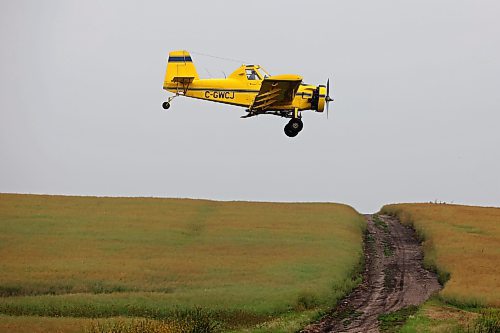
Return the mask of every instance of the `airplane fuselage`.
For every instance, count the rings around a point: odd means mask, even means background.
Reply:
[[[255,82],[244,82],[249,80],[243,80],[227,78],[228,79],[204,79],[194,80],[188,85],[184,89],[182,84],[171,83],[164,87],[167,91],[174,93],[181,92],[184,96],[216,102],[245,107],[250,107],[253,103],[255,98],[259,92],[261,87],[262,81],[258,80]],[[291,104],[286,104],[272,108],[278,110],[287,110],[297,108],[300,110],[306,110],[311,109],[311,99],[316,86],[303,84],[299,86],[298,90]]]

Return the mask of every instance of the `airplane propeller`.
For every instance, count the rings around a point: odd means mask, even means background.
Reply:
[[[334,101],[334,99],[329,96],[329,78],[327,81],[327,91],[325,99],[326,105],[327,114],[327,118],[328,120],[329,110],[329,103],[330,101]]]

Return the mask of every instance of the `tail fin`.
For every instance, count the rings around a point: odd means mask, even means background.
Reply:
[[[193,63],[190,55],[188,51],[182,50],[177,51],[173,51],[169,53],[169,57],[167,67],[164,83],[165,87],[168,83],[175,82],[189,82],[195,79],[199,79],[197,72]]]

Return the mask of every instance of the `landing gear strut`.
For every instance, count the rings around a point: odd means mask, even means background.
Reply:
[[[300,118],[292,118],[286,126],[285,126],[284,130],[285,134],[289,137],[295,137],[303,128],[303,124]]]

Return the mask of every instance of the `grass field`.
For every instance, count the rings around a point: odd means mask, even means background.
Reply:
[[[500,309],[496,308],[467,308],[451,305],[437,298],[433,298],[420,307],[417,312],[409,317],[407,321],[397,332],[402,333],[496,333],[500,331]],[[388,333],[392,331],[382,331],[382,333]]]
[[[460,327],[474,325],[475,321],[487,320],[491,317],[500,324],[500,208],[489,208],[443,204],[398,204],[384,206],[380,212],[398,216],[403,223],[413,225],[424,241],[424,264],[429,268],[437,270],[444,287],[436,298],[426,303],[413,319],[409,320],[401,332],[463,332]],[[477,332],[471,329],[470,332]]]
[[[208,311],[225,327],[253,327],[267,323],[276,331],[296,329],[298,319],[306,321],[326,306],[333,304],[358,282],[351,278],[356,274],[362,255],[363,218],[349,206],[335,204],[299,204],[228,202],[180,199],[78,197],[0,194],[0,314],[0,329],[9,323],[11,332],[29,331],[23,325],[39,321],[40,333],[47,325],[53,328],[60,322],[63,332],[73,316],[78,323],[86,323],[85,318],[130,317],[168,318],[175,311],[200,307]]]

